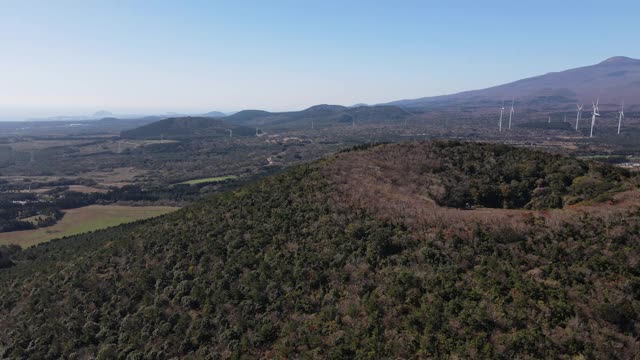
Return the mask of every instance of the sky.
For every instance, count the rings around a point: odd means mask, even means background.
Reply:
[[[276,111],[297,110],[321,103],[348,105],[359,103],[375,104],[402,99],[439,95],[492,86],[544,73],[593,64],[618,54],[640,59],[640,48],[636,45],[640,32],[636,19],[640,11],[640,1],[474,1],[470,0],[432,1],[332,1],[266,1],[198,1],[0,0],[0,121],[59,115],[82,115],[104,110],[119,114],[195,113],[255,109]]]

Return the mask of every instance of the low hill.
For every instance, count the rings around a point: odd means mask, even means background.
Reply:
[[[301,111],[272,113],[264,111],[254,110],[248,110],[239,112],[225,118],[227,122],[255,127],[267,127],[283,129],[310,128],[313,122],[313,127],[326,127],[339,125],[342,126],[351,124],[355,121],[358,124],[383,124],[396,123],[408,118],[412,115],[401,108],[394,106],[371,106],[347,107],[336,105],[317,105]]]
[[[211,117],[218,118],[225,117],[226,115],[225,113],[217,111],[211,111],[201,115],[204,117]]]
[[[363,106],[351,108],[335,105],[317,105],[302,111],[288,112],[270,112],[259,110],[244,110],[220,119],[213,117],[180,117],[165,119],[156,122],[139,128],[122,132],[122,138],[158,138],[164,134],[165,138],[176,138],[229,135],[229,128],[239,135],[248,135],[255,134],[257,128],[266,128],[288,130],[315,127],[347,126],[352,124],[367,125],[396,123],[411,117],[410,113],[398,107],[392,106]]]
[[[180,117],[160,120],[140,127],[122,132],[120,137],[132,139],[157,139],[163,137],[166,139],[174,139],[191,137],[230,136],[230,131],[232,136],[246,136],[255,135],[255,130],[245,127],[229,123],[229,122],[208,117]]]
[[[536,108],[565,108],[570,105],[573,110],[576,103],[590,105],[591,101],[595,101],[599,97],[603,108],[615,109],[624,100],[627,107],[640,106],[640,60],[618,56],[606,60],[594,65],[550,73],[480,90],[467,91],[455,94],[396,101],[387,104],[409,108],[434,108],[472,106],[488,106],[497,108],[502,100],[510,101],[514,97],[520,108],[530,106]]]
[[[13,266],[0,271],[0,358],[140,358],[157,359],[180,358],[561,358],[631,358],[639,352],[640,318],[640,223],[638,190],[628,191],[635,180],[625,171],[606,165],[500,145],[445,142],[382,145],[358,148],[312,164],[294,167],[282,173],[208,199],[161,218],[59,240],[10,254]]]

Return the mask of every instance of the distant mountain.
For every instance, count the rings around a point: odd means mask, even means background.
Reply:
[[[90,120],[55,120],[23,121],[0,121],[0,134],[5,136],[10,135],[50,136],[53,135],[78,135],[101,134],[107,133],[112,134],[116,134],[122,131],[139,127],[162,119],[162,117],[154,116],[125,119],[112,117]]]
[[[123,120],[135,120],[149,118],[163,119],[170,118],[186,117],[190,116],[197,117],[211,117],[218,118],[228,116],[225,113],[217,111],[213,111],[202,114],[190,114],[174,112],[168,112],[160,114],[116,114],[102,110],[103,111],[98,111],[90,115],[64,115],[41,118],[33,118],[25,120],[27,121],[75,121],[98,120],[109,118],[115,118]]]
[[[161,120],[133,129],[121,132],[122,138],[149,139],[157,139],[161,137],[168,139],[191,137],[226,136],[230,134],[230,129],[234,136],[246,136],[255,134],[254,129],[208,117],[175,117]]]
[[[108,129],[117,130],[127,130],[132,129],[155,122],[163,119],[166,117],[156,116],[144,116],[146,117],[132,118],[122,118],[108,117],[97,120],[92,121],[88,121],[82,122],[88,125],[94,127],[100,127]]]
[[[329,126],[341,124],[348,124],[353,122],[355,117],[355,122],[368,124],[377,123],[387,123],[399,121],[411,116],[407,111],[395,106],[370,106],[350,107],[323,104],[317,105],[301,111],[285,112],[270,112],[258,110],[245,110],[229,116],[224,119],[231,123],[240,124],[248,126],[260,126],[276,128],[292,128],[309,127],[313,120],[315,126]]]
[[[355,122],[359,124],[382,124],[400,121],[412,116],[409,112],[396,106],[375,106],[347,107],[343,106],[322,104],[301,111],[287,112],[269,112],[261,110],[244,110],[224,117],[224,121],[210,116],[186,117],[174,117],[160,120],[131,130],[123,131],[120,136],[127,138],[158,138],[163,135],[167,138],[178,138],[227,135],[231,128],[234,135],[254,135],[256,127],[276,129],[310,128],[312,121],[315,127],[325,127],[339,125],[347,125]]]
[[[202,114],[202,116],[207,117],[214,117],[216,118],[228,116],[225,113],[217,111],[212,111],[210,112],[209,112]]]
[[[24,121],[85,121],[100,120],[106,118],[131,119],[138,119],[146,117],[149,117],[149,115],[132,114],[114,114],[110,112],[106,111],[99,111],[89,115],[66,115],[54,116],[42,118],[29,118]],[[166,118],[170,116],[159,116],[159,118]]]
[[[94,113],[92,117],[94,118],[98,118],[113,117],[113,113],[109,112],[110,111],[106,111],[102,110],[104,111],[98,111]]]
[[[606,60],[598,64],[559,72],[554,72],[501,85],[480,90],[467,91],[455,94],[396,101],[386,104],[400,106],[406,108],[441,108],[455,106],[464,106],[485,105],[489,102],[493,106],[502,100],[509,101],[513,98],[521,105],[536,107],[555,107],[578,103],[588,104],[599,97],[602,104],[618,105],[623,99],[626,105],[640,105],[640,60],[618,56]]]

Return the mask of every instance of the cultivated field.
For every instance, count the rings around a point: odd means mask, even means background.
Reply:
[[[228,180],[235,179],[238,177],[233,175],[227,175],[229,176],[225,176],[206,178],[196,179],[183,182],[179,183],[180,184],[186,184],[191,185],[207,183],[211,183],[223,181]]]
[[[11,244],[17,244],[23,247],[31,246],[57,238],[68,236],[119,225],[125,223],[157,216],[162,215],[176,210],[179,208],[162,206],[142,206],[138,207],[130,206],[104,205],[92,205],[86,207],[75,209],[67,210],[63,219],[53,226],[34,230],[18,231],[4,233],[0,233],[0,245]]]

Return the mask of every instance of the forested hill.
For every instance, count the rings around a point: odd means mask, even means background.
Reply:
[[[350,126],[354,124],[386,124],[402,122],[411,117],[410,113],[396,106],[371,106],[347,107],[335,105],[317,105],[301,111],[281,112],[270,112],[258,110],[244,110],[219,120],[209,117],[180,117],[165,119],[133,129],[124,131],[120,134],[124,138],[148,139],[169,138],[180,138],[229,135],[229,129],[233,130],[233,134],[241,136],[252,135],[267,128],[274,129],[284,129],[317,128],[337,126]]]
[[[202,358],[561,358],[631,358],[639,352],[640,264],[640,199],[630,174],[608,166],[499,145],[440,142],[385,145],[344,152],[324,161],[296,167],[228,193],[221,194],[161,218],[61,240],[20,251],[14,248],[0,250],[15,266],[0,270],[0,358],[56,359],[61,358],[135,359]]]
[[[346,126],[354,124],[392,124],[404,121],[412,116],[409,112],[395,106],[367,106],[347,107],[336,105],[328,105],[324,104],[313,106],[305,110],[286,112],[270,112],[255,110],[245,110],[226,117],[225,121],[246,126],[282,129],[317,128],[336,126]]]
[[[244,136],[255,135],[255,130],[250,128],[229,123],[223,120],[206,117],[179,117],[160,120],[134,129],[124,131],[120,134],[123,138],[136,139],[175,139],[197,137],[226,136]]]

